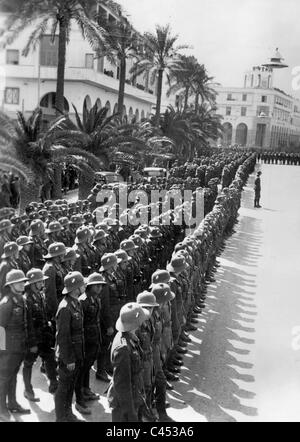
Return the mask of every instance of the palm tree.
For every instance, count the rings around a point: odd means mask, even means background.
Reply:
[[[197,73],[199,64],[197,60],[194,56],[190,56],[180,55],[177,65],[172,71],[170,77],[170,86],[167,92],[167,96],[177,93],[184,96],[184,105],[183,110],[185,111],[188,106],[188,100],[191,94],[193,87],[193,80]]]
[[[119,19],[115,21],[109,21],[106,16],[99,14],[97,21],[101,27],[105,29],[107,33],[106,42],[107,50],[103,52],[103,44],[100,45],[99,56],[106,56],[109,61],[112,65],[118,65],[119,69],[119,82],[118,105],[118,113],[121,117],[123,114],[123,110],[125,90],[126,72],[127,60],[136,57],[136,52],[138,47],[139,37],[127,19],[121,16],[121,9],[119,12]]]
[[[133,78],[143,74],[150,75],[150,84],[154,84],[157,78],[157,93],[156,110],[155,123],[158,127],[160,118],[163,80],[164,72],[169,76],[173,69],[177,67],[179,51],[188,47],[186,46],[175,46],[178,39],[178,35],[172,36],[170,26],[162,26],[156,25],[156,33],[144,33],[143,40],[144,50],[143,54],[138,56],[138,59],[131,71]]]
[[[58,143],[61,120],[65,117],[61,117],[52,123],[50,127],[46,133],[42,134],[40,130],[42,119],[42,110],[36,109],[27,121],[21,112],[17,113],[18,120],[16,121],[11,119],[4,114],[0,112],[0,122],[1,156],[5,160],[5,164],[15,163],[15,173],[19,170],[22,177],[26,172],[28,175],[28,179],[22,181],[20,210],[23,211],[27,204],[32,201],[37,201],[39,197],[41,186],[47,182],[51,177],[51,172],[54,167],[59,164],[66,163],[71,164],[88,174],[93,174],[96,169],[100,166],[97,158],[92,154],[77,147],[66,147]]]
[[[93,48],[99,47],[100,42],[104,42],[105,31],[95,22],[90,18],[92,10],[95,8],[96,0],[14,0],[14,11],[10,5],[11,0],[3,0],[3,5],[9,8],[12,12],[8,18],[6,24],[6,36],[4,44],[11,43],[27,27],[33,24],[35,26],[23,51],[23,55],[27,56],[30,50],[35,48],[50,25],[50,32],[53,43],[58,30],[58,59],[57,74],[56,97],[56,108],[63,113],[64,110],[64,86],[65,74],[66,52],[67,43],[69,42],[72,23],[76,22],[82,32],[83,37],[87,39]]]
[[[203,104],[206,101],[211,104],[214,104],[216,99],[216,91],[212,88],[218,84],[212,82],[213,78],[208,76],[205,66],[202,64],[198,64],[196,71],[194,73],[192,80],[192,91],[195,96],[195,112],[198,112],[199,106],[199,99],[200,97]]]
[[[101,164],[101,168],[108,170],[113,165],[120,167],[132,167],[138,164],[143,165],[147,159],[147,154],[153,154],[159,145],[166,144],[172,144],[171,140],[157,134],[157,130],[149,122],[124,124],[118,114],[107,117],[108,110],[106,107],[99,109],[96,103],[90,110],[83,108],[83,115],[81,119],[75,106],[73,106],[75,112],[76,124],[70,120],[67,116],[63,116],[60,125],[61,130],[57,133],[56,140],[59,144],[68,147],[77,147],[96,156]],[[93,176],[89,177],[84,177],[80,176],[79,187],[79,199],[85,198],[89,194],[93,181]]]

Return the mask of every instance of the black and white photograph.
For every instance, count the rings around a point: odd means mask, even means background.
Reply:
[[[120,437],[130,440],[173,436],[199,439],[199,423],[300,422],[300,135],[300,0],[45,0],[0,0],[0,423],[57,422],[105,423],[105,438]]]

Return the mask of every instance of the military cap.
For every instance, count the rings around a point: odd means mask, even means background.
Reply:
[[[76,260],[77,259],[81,256],[80,255],[76,253],[76,252],[73,248],[69,247],[70,248],[66,248],[66,252],[65,256],[62,259],[63,262],[70,261],[74,259]]]
[[[31,222],[30,227],[29,236],[37,236],[43,234],[45,231],[44,223],[40,219],[36,219]]]
[[[58,221],[62,227],[66,227],[69,226],[69,221],[68,217],[60,217]]]
[[[162,235],[158,227],[151,227],[150,230],[149,237],[152,238],[158,238],[162,237]]]
[[[47,255],[44,256],[45,259],[50,259],[54,257],[60,256],[64,256],[66,253],[66,248],[64,244],[60,242],[56,242],[48,246],[48,251]]]
[[[168,284],[170,280],[170,275],[168,271],[166,270],[162,270],[158,269],[152,274],[151,278],[151,282],[150,289],[154,284],[165,283],[163,284]]]
[[[132,257],[127,254],[125,250],[120,249],[115,252],[114,253],[117,258],[121,260],[121,262],[127,262],[132,260]]]
[[[34,220],[39,219],[39,215],[38,212],[34,212],[36,211],[29,213],[29,219],[33,221]]]
[[[55,205],[58,206],[59,206],[65,203],[65,200],[61,199],[59,199],[55,201]]]
[[[0,221],[0,232],[3,231],[4,231],[12,227],[12,224],[10,220],[9,219],[5,219]]]
[[[61,224],[57,221],[53,221],[49,223],[48,227],[45,231],[45,233],[49,234],[50,233],[60,232],[62,229],[62,228]]]
[[[93,243],[98,242],[96,241],[102,240],[108,237],[109,236],[104,230],[100,229],[98,231],[97,229],[95,235],[93,239]]]
[[[139,249],[138,248],[132,240],[128,239],[129,240],[123,240],[120,245],[120,248],[126,251],[133,250]]]
[[[20,216],[22,223],[29,222],[30,220],[28,216],[26,215],[28,214],[24,214]]]
[[[93,217],[92,213],[88,212],[85,212],[83,215],[83,219],[90,222],[92,221]]]
[[[131,235],[129,239],[134,242],[134,244],[138,247],[142,246],[144,243],[143,239],[138,235]]]
[[[84,286],[85,286],[85,282],[84,278],[80,272],[76,271],[67,274],[64,279],[64,288],[62,292],[62,294],[67,294],[75,290]]]
[[[147,239],[148,237],[148,235],[147,230],[143,229],[136,229],[134,233],[135,233],[135,236],[138,235],[144,239]]]
[[[48,210],[44,208],[43,208],[39,210],[38,213],[39,216],[44,216],[48,215]]]
[[[22,220],[21,221],[21,217],[17,216],[13,216],[10,220],[12,224],[17,225],[21,224]]]
[[[156,299],[157,303],[162,304],[166,303],[175,299],[175,295],[171,290],[169,285],[168,284],[158,283],[160,284],[155,284],[153,285],[151,290],[154,295]]]
[[[77,244],[85,242],[90,236],[91,238],[91,233],[87,227],[81,226],[76,230],[76,234],[75,243]]]
[[[107,253],[103,255],[101,259],[101,264],[100,271],[102,272],[109,269],[113,267],[117,264],[121,262],[121,259],[117,258],[117,256],[113,253]]]
[[[47,277],[49,276],[45,276],[42,271],[42,270],[36,268],[32,268],[27,272],[26,277],[28,280],[25,284],[26,287],[30,285],[38,282],[42,282],[50,278]]]
[[[27,279],[23,271],[21,270],[14,269],[10,271],[9,271],[6,276],[6,280],[5,287],[9,286],[9,285],[21,282],[26,282],[27,280]]]
[[[81,225],[83,224],[83,220],[82,215],[78,214],[79,215],[72,215],[70,219],[70,224]]]
[[[107,284],[102,275],[96,272],[95,272],[91,274],[86,279],[86,286],[95,285],[105,285]]]
[[[124,305],[120,310],[119,317],[116,323],[116,328],[118,331],[125,332],[134,330],[139,328],[150,316],[150,312],[143,308],[137,303],[132,302]]]
[[[2,259],[7,258],[8,258],[15,255],[15,254],[23,248],[19,247],[17,243],[15,242],[9,242],[5,244],[3,248],[3,253],[1,257]]]
[[[172,258],[170,263],[167,266],[167,271],[170,272],[180,273],[186,269],[186,262],[184,257],[183,256],[179,256],[175,254]]]
[[[75,202],[72,202],[68,203],[68,205],[69,209],[73,209],[78,207],[77,206]]]
[[[17,246],[22,247],[29,244],[33,244],[33,241],[27,236],[21,236],[16,239]]]
[[[158,307],[159,305],[156,301],[155,295],[151,292],[147,291],[142,291],[144,292],[139,293],[137,297],[136,302],[143,307]]]
[[[47,200],[44,202],[44,206],[47,208],[48,208],[54,204],[52,200]]]
[[[108,232],[108,225],[104,222],[100,222],[102,223],[98,223],[95,227],[97,231],[98,230],[100,229],[106,231],[104,232]]]

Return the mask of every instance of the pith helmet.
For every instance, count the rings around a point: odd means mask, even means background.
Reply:
[[[6,282],[5,287],[12,284],[22,282],[26,282],[27,280],[23,271],[14,269],[7,273],[6,278]]]
[[[21,249],[16,242],[10,242],[5,244],[3,249],[3,253],[1,257],[2,259],[4,258],[8,258],[15,255],[17,252],[21,250]]]
[[[48,277],[43,274],[42,270],[35,268],[33,268],[27,272],[26,277],[28,280],[25,285],[26,286],[28,286],[35,283],[44,281],[48,279]]]
[[[44,256],[45,259],[50,259],[54,257],[60,256],[64,256],[66,253],[66,248],[64,244],[60,242],[56,242],[48,246],[48,251],[47,255]]]
[[[95,272],[91,274],[90,274],[86,280],[86,286],[95,285],[105,285],[106,283],[102,275],[96,272]]]
[[[133,302],[124,305],[120,311],[119,317],[116,323],[116,328],[118,331],[125,332],[134,330],[140,327],[144,321],[146,321],[150,316],[150,312],[143,308],[138,304]]]
[[[155,284],[164,283],[164,284],[168,284],[170,280],[170,275],[168,271],[167,270],[163,270],[157,269],[152,275],[151,279],[151,283],[150,288]]]
[[[153,293],[146,291],[144,291],[139,294],[138,294],[136,302],[143,307],[158,307],[159,305],[156,301],[155,295]]]
[[[157,284],[153,285],[152,289],[152,293],[155,295],[156,301],[160,304],[167,303],[165,302],[171,301],[175,298],[175,294],[171,291],[169,285],[161,283],[162,284]]]
[[[85,282],[84,278],[80,272],[76,271],[74,272],[70,272],[64,279],[64,288],[62,292],[62,294],[67,294],[75,290],[84,286],[85,286]]]

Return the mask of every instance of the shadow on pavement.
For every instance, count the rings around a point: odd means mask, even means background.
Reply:
[[[215,275],[216,282],[209,286],[206,303],[206,308],[200,316],[199,328],[192,336],[193,341],[188,347],[190,351],[185,360],[187,367],[183,367],[179,383],[174,384],[175,390],[171,392],[170,397],[171,406],[175,409],[182,409],[189,406],[197,413],[208,421],[227,422],[242,421],[244,416],[257,416],[258,412],[252,402],[255,398],[255,393],[250,389],[255,380],[253,373],[253,365],[251,359],[251,351],[255,342],[253,335],[255,331],[255,319],[257,315],[255,295],[256,281],[255,271],[260,255],[260,246],[262,233],[261,226],[261,220],[250,216],[241,216],[235,234],[227,240],[226,248],[221,257],[221,265]],[[253,192],[247,187],[243,196],[243,207],[252,208],[253,200]],[[241,414],[237,419],[237,412]]]

